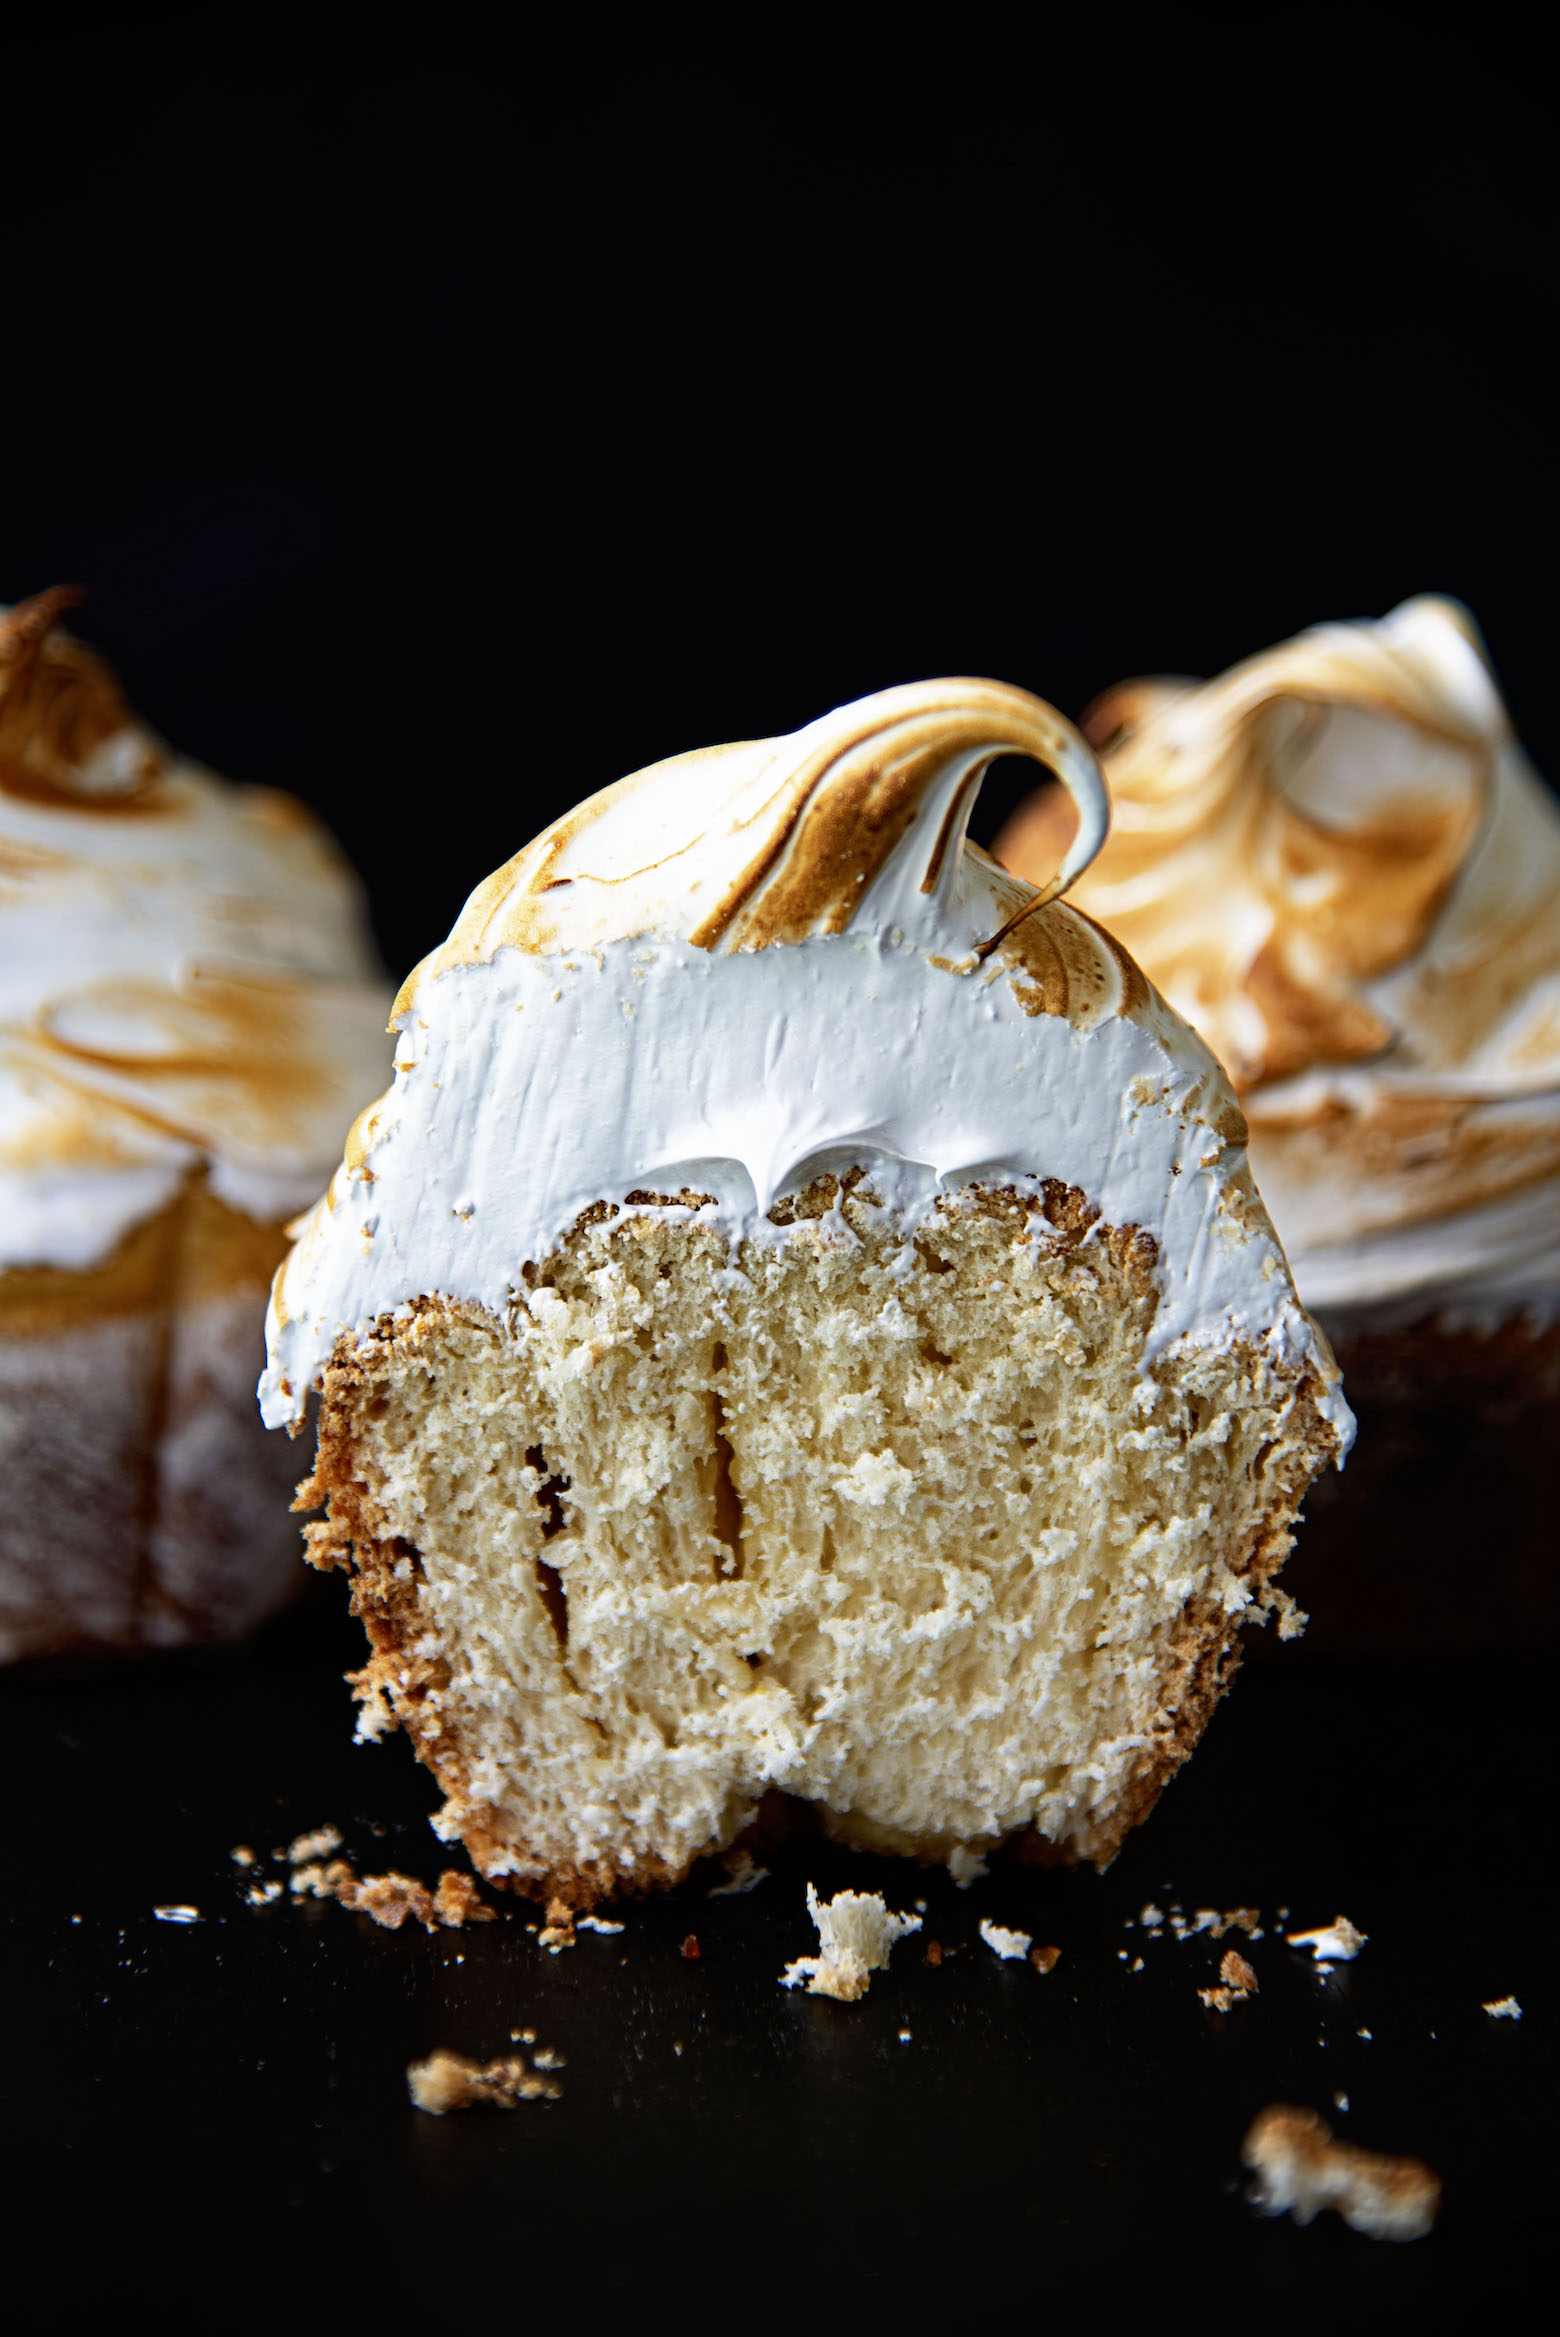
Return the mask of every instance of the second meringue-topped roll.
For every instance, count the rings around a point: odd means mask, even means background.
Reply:
[[[253,1405],[267,1289],[293,1216],[322,1190],[352,1117],[385,1074],[388,994],[377,973],[355,877],[305,807],[273,789],[237,787],[175,756],[136,719],[103,661],[55,625],[75,594],[55,591],[0,614],[0,1452],[0,1661],[109,1649],[157,1648],[246,1634],[304,1580],[279,1457]]]
[[[783,738],[688,755],[629,777],[568,815],[484,884],[398,999],[396,1081],[364,1118],[274,1288],[265,1416],[295,1428],[319,1391],[316,1561],[352,1566],[374,1653],[359,1681],[366,1734],[399,1719],[448,1794],[439,1830],[462,1837],[485,1875],[578,1903],[676,1877],[735,1838],[772,1791],[810,1803],[847,1839],[955,1864],[1025,1829],[1067,1855],[1107,1858],[1191,1748],[1230,1672],[1240,1619],[1286,1604],[1274,1585],[1304,1488],[1352,1431],[1328,1349],[1303,1312],[1246,1165],[1243,1119],[1213,1058],[1113,942],[1056,896],[1100,842],[1105,803],[1091,753],[1051,708],[997,683],[952,680],[888,691]],[[965,843],[970,804],[992,757],[1017,751],[1057,772],[1080,805],[1079,838],[1040,892]]]

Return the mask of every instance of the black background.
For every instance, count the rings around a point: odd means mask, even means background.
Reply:
[[[8,29],[0,89],[0,598],[78,579],[91,595],[78,620],[171,741],[231,775],[292,786],[325,814],[368,879],[386,962],[399,975],[442,936],[469,887],[572,801],[640,763],[699,744],[783,730],[865,690],[940,671],[984,672],[1034,687],[1069,712],[1130,671],[1207,672],[1316,618],[1376,613],[1422,588],[1457,592],[1476,610],[1539,764],[1560,771],[1560,707],[1553,689],[1555,123],[1540,62],[1492,11],[1327,7],[1028,14],[1027,29],[769,14],[617,27],[583,17],[573,38],[476,11],[89,9]],[[69,2301],[93,2291],[395,2300],[437,2281],[519,2312],[566,2272],[579,2308],[668,2290],[691,2311],[752,2312],[781,2284],[967,2289],[984,2312],[1001,2268],[1052,2298],[1087,2274],[1189,2303],[1211,2279],[1280,2315],[1286,2301],[1424,2317],[1451,2276],[1493,2284],[1540,2235],[1554,2162],[1545,2012],[1492,2032],[1477,1997],[1553,1980],[1536,1859],[1553,1778],[1541,1665],[1345,1670],[1304,1656],[1249,1678],[1194,1770],[1106,1884],[1033,1877],[949,1909],[1072,1930],[1074,1992],[956,1962],[933,2051],[904,2078],[888,1986],[850,2017],[772,1991],[774,1956],[802,1951],[806,1853],[758,1898],[721,1903],[740,1986],[674,1954],[689,1909],[652,1910],[616,1994],[586,1952],[539,1963],[518,1919],[463,1942],[386,1939],[337,1914],[271,1938],[223,1890],[231,1935],[150,1925],[153,1897],[215,1898],[227,1840],[332,1815],[409,1826],[428,1796],[400,1753],[351,1755],[339,1672],[352,1644],[327,1603],[231,1672],[87,1689],[14,1688],[6,1705],[27,1878],[9,1904],[26,2046],[12,2201]],[[1268,1976],[1239,2046],[1204,2023],[1186,1978],[1115,2012],[1107,1932],[1167,1875],[1182,1895],[1283,1896],[1311,1920],[1345,1906],[1378,1940],[1356,1983],[1401,2046],[1354,2131],[1435,2157],[1454,2185],[1444,2230],[1422,2251],[1250,2223],[1233,2187],[1243,2122],[1273,2091],[1326,2108],[1333,2085],[1294,1974]],[[440,2040],[493,2052],[540,2001],[568,2034],[571,2089],[558,2109],[432,2126],[401,2106],[400,2067]],[[688,2020],[691,1973],[708,1975],[717,2045],[684,2090],[654,2056]],[[988,838],[1023,777],[1003,766],[976,823]],[[433,1872],[421,1829],[397,1855]]]

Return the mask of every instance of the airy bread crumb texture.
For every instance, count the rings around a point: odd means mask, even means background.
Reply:
[[[374,1654],[357,1681],[365,1736],[400,1720],[449,1796],[437,1824],[491,1878],[582,1908],[615,1891],[671,1882],[736,1839],[775,1790],[815,1806],[837,1837],[978,1872],[980,1854],[1026,1828],[1055,1854],[1106,1861],[1191,1749],[1232,1670],[1241,1615],[1267,1610],[1304,1487],[1337,1448],[1312,1379],[1237,1341],[1144,1361],[1157,1301],[1154,1243],[1130,1227],[1105,1227],[1077,1190],[1051,1184],[1040,1197],[968,1187],[914,1226],[895,1221],[853,1171],[775,1206],[771,1235],[734,1246],[687,1204],[648,1194],[590,1211],[548,1261],[519,1275],[505,1322],[468,1304],[428,1297],[339,1348],[323,1384],[317,1471],[298,1499],[329,1514],[305,1530],[316,1565],[350,1564]]]
[[[819,1934],[820,1954],[796,1959],[785,1968],[780,1984],[789,1990],[805,1984],[807,1991],[843,2002],[854,2002],[866,1993],[872,1972],[887,1968],[893,1946],[901,1939],[921,1930],[921,1916],[893,1913],[879,1894],[844,1891],[821,1903],[810,1881],[806,1893],[808,1910]]]
[[[392,1870],[376,1875],[360,1876],[346,1859],[336,1858],[326,1863],[305,1860],[294,1869],[290,1887],[295,1897],[334,1900],[352,1912],[363,1913],[383,1928],[398,1930],[408,1920],[416,1921],[427,1931],[495,1920],[497,1910],[485,1903],[473,1878],[454,1869],[445,1869],[433,1891],[413,1877]]]
[[[1424,2236],[1431,2228],[1440,2202],[1441,2180],[1420,2160],[1366,2149],[1336,2140],[1326,2122],[1314,2111],[1288,2105],[1270,2105],[1256,2117],[1244,2140],[1242,2162],[1258,2176],[1250,2194],[1253,2204],[1266,2214],[1291,2213],[1297,2223],[1306,2224],[1325,2208],[1335,2209],[1350,2227],[1373,2238],[1406,2241]]]
[[[407,2070],[408,2092],[415,2107],[436,2116],[478,2105],[512,2110],[521,2100],[560,2098],[562,2085],[520,2052],[481,2063],[446,2048],[439,2048],[422,2061],[412,2063]]]

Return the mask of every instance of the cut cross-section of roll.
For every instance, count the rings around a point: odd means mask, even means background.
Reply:
[[[1062,1855],[1107,1859],[1193,1745],[1230,1673],[1240,1619],[1268,1610],[1304,1488],[1352,1432],[1328,1349],[1303,1313],[1246,1166],[1242,1115],[1210,1054],[1113,941],[1055,897],[1103,835],[1103,791],[1089,750],[1051,708],[1000,684],[955,680],[891,690],[791,736],[683,757],[628,778],[570,814],[475,892],[449,939],[402,991],[395,1085],[366,1115],[274,1290],[265,1413],[296,1428],[319,1391],[314,1556],[350,1566],[374,1653],[359,1682],[367,1734],[399,1719],[449,1795],[438,1824],[490,1877],[577,1903],[678,1877],[743,1832],[767,1794],[796,1796],[850,1841],[956,1864],[1026,1830]],[[1082,819],[1066,864],[1040,893],[964,842],[970,803],[992,757],[1035,756],[1075,791]]]

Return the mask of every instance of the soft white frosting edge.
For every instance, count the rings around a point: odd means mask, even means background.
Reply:
[[[521,1267],[547,1256],[587,1206],[640,1190],[704,1190],[727,1237],[785,1238],[765,1217],[774,1198],[827,1166],[861,1161],[881,1199],[910,1225],[965,1180],[1026,1184],[1052,1176],[1083,1190],[1108,1224],[1136,1224],[1158,1241],[1162,1295],[1151,1350],[1248,1338],[1293,1367],[1311,1360],[1328,1380],[1328,1414],[1346,1449],[1353,1423],[1244,1173],[1243,1148],[1227,1141],[1234,1101],[1208,1050],[1168,1014],[1102,1013],[1084,1024],[1026,1009],[1005,969],[949,970],[990,922],[990,904],[976,896],[941,912],[902,901],[901,918],[756,951],[717,954],[678,940],[623,939],[561,959],[512,948],[438,974],[402,1019],[394,1086],[371,1117],[364,1152],[315,1211],[272,1297],[261,1410],[273,1426],[297,1419],[338,1339],[428,1292],[476,1302],[502,1317],[523,1289]]]

